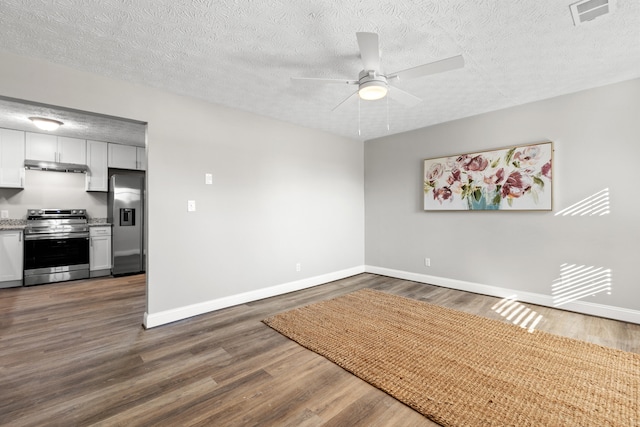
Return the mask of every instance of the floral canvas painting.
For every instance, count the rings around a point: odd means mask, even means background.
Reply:
[[[536,144],[425,160],[424,165],[424,210],[552,210],[552,156],[553,150],[551,142]]]

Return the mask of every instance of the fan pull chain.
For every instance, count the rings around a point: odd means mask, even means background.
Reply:
[[[389,96],[386,96],[386,112],[387,124],[387,128],[388,132],[390,130],[389,119]]]
[[[359,96],[358,99],[358,135],[361,136],[361,114],[360,110],[361,100]]]

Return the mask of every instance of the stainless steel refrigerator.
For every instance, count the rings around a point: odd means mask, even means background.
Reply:
[[[144,183],[145,177],[144,172],[120,170],[110,170],[108,202],[108,221],[113,225],[112,232],[112,275],[119,275],[140,273],[145,271],[144,218]]]

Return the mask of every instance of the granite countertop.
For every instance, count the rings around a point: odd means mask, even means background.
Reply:
[[[90,218],[89,217],[88,222],[89,227],[102,226],[111,226],[112,224],[107,222],[107,218]]]
[[[20,219],[2,219],[0,222],[0,230],[24,230],[26,226],[26,220]],[[104,226],[111,226],[112,224],[107,222],[107,218],[89,218],[88,223],[89,227]]]
[[[1,219],[0,222],[0,230],[23,230],[26,226],[26,220],[18,219]]]

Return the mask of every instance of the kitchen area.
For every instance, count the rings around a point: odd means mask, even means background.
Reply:
[[[146,123],[7,98],[0,98],[0,288],[23,286],[37,286],[72,280],[143,273],[146,269],[145,192],[146,157]]]

